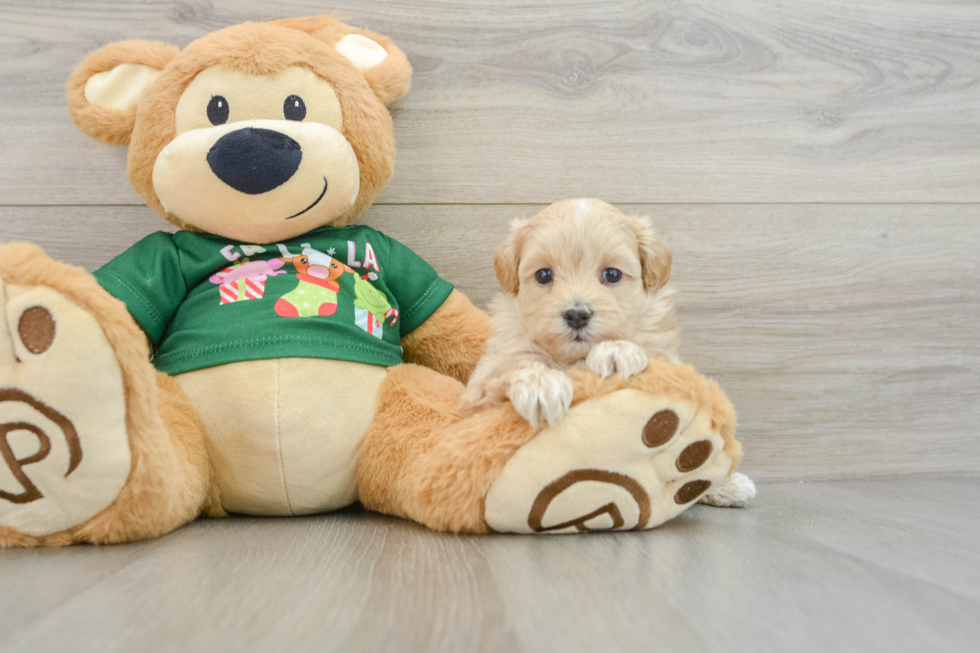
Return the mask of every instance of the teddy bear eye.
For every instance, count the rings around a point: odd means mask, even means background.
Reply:
[[[550,269],[539,269],[535,274],[535,278],[538,283],[542,285],[546,285],[552,282],[554,277],[553,271]]]
[[[304,101],[298,95],[291,95],[285,99],[283,110],[285,118],[288,120],[302,121],[306,115],[306,107]]]
[[[207,115],[210,122],[214,125],[219,125],[227,122],[229,115],[229,108],[227,100],[223,96],[217,95],[212,97],[207,107]]]

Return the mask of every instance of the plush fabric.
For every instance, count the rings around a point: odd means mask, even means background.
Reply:
[[[16,490],[0,490],[0,521],[30,535],[45,535],[68,528],[93,516],[111,504],[127,480],[131,460],[127,437],[122,377],[110,345],[96,320],[65,296],[46,286],[7,284],[6,289],[6,310],[15,326],[14,350],[19,364],[0,368],[0,400],[3,404],[6,425],[0,444],[7,465],[0,472],[9,471],[15,478],[5,478],[1,486]],[[79,388],[76,379],[88,373],[101,379],[101,383]],[[57,502],[58,511],[47,510],[46,501]],[[50,369],[58,369],[60,374],[51,374]]]
[[[486,497],[516,453],[548,432],[539,434],[508,403],[463,419],[457,407],[463,385],[420,366],[407,365],[393,368],[381,388],[377,415],[365,441],[358,468],[358,493],[364,505],[378,511],[413,519],[435,529],[469,533],[487,533],[492,530],[484,516]],[[569,454],[561,433],[575,433],[584,422],[587,439],[602,442],[621,433],[611,424],[631,405],[647,420],[661,410],[654,405],[686,406],[704,419],[698,432],[718,439],[722,451],[715,454],[716,468],[705,471],[711,482],[683,504],[663,502],[659,521],[646,521],[641,527],[653,526],[680,512],[713,484],[720,485],[736,469],[742,455],[741,446],[734,438],[735,411],[716,383],[697,374],[692,367],[652,360],[646,372],[628,379],[616,376],[604,379],[575,369],[571,373],[575,389],[573,407],[629,390],[642,394],[652,404],[649,408],[641,402],[613,402],[609,408],[587,417],[571,414],[553,441],[542,437],[542,445],[522,462],[526,470],[552,465],[561,471],[553,474],[555,480],[567,472],[590,468],[598,462],[594,450],[586,447],[573,452],[575,456],[555,461]],[[622,465],[633,469],[647,467],[652,457],[649,451],[661,452],[673,442],[687,442],[691,436],[654,443],[658,449],[640,446],[609,450],[625,460]],[[583,515],[608,503],[605,489],[578,502]],[[516,501],[508,508],[514,515],[512,520],[528,529],[529,512]],[[512,496],[537,496],[547,483],[509,491]],[[651,493],[653,499],[673,499],[680,487],[670,486],[671,492]],[[656,457],[670,464],[676,464],[677,454]],[[636,436],[636,445],[642,445],[642,433],[626,432]]]
[[[125,111],[137,105],[142,91],[154,81],[159,74],[159,70],[146,65],[122,63],[110,70],[97,73],[87,79],[84,89],[84,99],[90,105],[99,105]]]
[[[173,380],[156,372],[148,362],[149,352],[146,339],[121,302],[108,295],[90,275],[82,269],[50,260],[37,246],[19,243],[0,246],[0,277],[8,285],[49,287],[72,301],[96,319],[113,351],[125,388],[126,427],[131,455],[130,471],[125,485],[111,505],[87,521],[62,531],[42,536],[31,536],[0,524],[0,544],[7,546],[65,545],[75,542],[111,542],[130,541],[162,534],[189,521],[206,509],[211,515],[223,512],[213,497],[210,464],[205,451],[196,415]],[[93,382],[89,379],[78,379],[79,383]]]
[[[133,130],[140,93],[130,93],[117,87],[113,92],[117,95],[124,95],[137,100],[125,108],[96,104],[92,104],[86,96],[85,89],[90,79],[111,71],[119,66],[142,66],[161,71],[179,51],[177,47],[156,42],[129,40],[108,45],[90,54],[73,72],[68,80],[66,89],[71,118],[86,135],[109,145],[125,145],[129,143]],[[147,75],[142,82],[154,82],[156,78],[150,79]],[[141,84],[138,90],[145,91],[146,87]],[[118,77],[116,81],[128,81]]]
[[[331,46],[355,29],[325,17],[321,18],[240,25],[215,32],[187,46],[178,56],[175,47],[153,42],[129,41],[109,45],[90,54],[74,72],[68,84],[69,105],[73,119],[86,133],[109,144],[131,143],[128,169],[130,181],[148,204],[177,226],[191,230],[197,229],[163,208],[153,187],[153,168],[159,153],[176,137],[175,107],[183,92],[199,73],[212,66],[223,66],[252,75],[273,75],[291,66],[306,67],[336,87],[345,122],[343,133],[354,146],[360,168],[360,192],[354,205],[331,223],[338,227],[347,224],[363,211],[392,174],[395,150],[390,117],[384,106],[408,92],[412,70],[403,53],[385,37],[377,40],[390,54],[374,71],[363,72]],[[136,121],[136,107],[126,111],[88,104],[84,96],[84,86],[91,75],[108,70],[121,63],[145,65],[163,70],[139,103],[140,120]],[[368,30],[357,31],[370,38]]]
[[[362,441],[371,424],[378,391],[388,372],[382,367],[342,361],[296,358],[251,361],[202,369],[174,377],[187,396],[196,398],[193,403],[200,418],[222,506],[232,512],[265,515],[288,515],[309,514],[342,508],[357,500],[355,471]]]
[[[405,361],[426,367],[465,383],[471,374],[485,350],[485,344],[492,332],[489,321],[483,312],[476,309],[462,293],[454,290],[433,315],[433,319],[424,322],[401,339]]]
[[[576,400],[564,423],[542,430],[534,428],[507,403],[464,417],[458,399],[493,334],[487,316],[405,247],[367,227],[345,227],[369,206],[393,172],[395,149],[389,104],[408,93],[412,70],[403,52],[381,35],[324,16],[238,25],[209,34],[181,50],[161,43],[130,41],[104,46],[84,59],[66,86],[71,116],[82,132],[107,144],[129,144],[129,179],[148,204],[183,231],[152,235],[94,275],[48,258],[29,243],[0,247],[0,546],[46,546],[133,541],[166,533],[202,514],[217,517],[233,512],[275,515],[305,514],[338,508],[359,499],[369,508],[451,532],[574,532],[651,527],[723,484],[741,459],[733,409],[717,385],[685,367],[651,361],[646,371],[629,379],[572,372]],[[649,243],[643,277],[652,288],[666,282],[665,255]],[[497,250],[497,271],[506,290],[515,251]]]

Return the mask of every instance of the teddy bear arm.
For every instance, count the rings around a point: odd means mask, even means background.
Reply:
[[[401,339],[405,361],[427,367],[466,383],[485,351],[486,342],[492,333],[488,316],[485,312],[474,306],[467,297],[454,289],[446,300],[424,323]]]

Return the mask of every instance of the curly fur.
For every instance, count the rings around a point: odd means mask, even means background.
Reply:
[[[494,251],[495,270],[504,293],[494,300],[490,311],[494,333],[462,399],[464,408],[471,411],[507,401],[515,376],[537,375],[543,383],[548,380],[547,370],[563,371],[574,365],[592,364],[598,347],[611,355],[617,353],[605,345],[628,346],[646,356],[678,363],[679,334],[672,303],[673,291],[664,287],[669,278],[673,256],[644,219],[625,215],[612,206],[595,198],[559,201],[528,220],[516,222],[507,240]],[[587,310],[590,317],[586,327],[574,331],[562,316],[570,309]],[[622,279],[613,285],[602,281],[603,268],[621,269]],[[552,270],[554,277],[547,285],[535,281],[535,273],[540,269]],[[551,375],[551,385],[561,377]]]

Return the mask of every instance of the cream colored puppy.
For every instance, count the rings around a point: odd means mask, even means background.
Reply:
[[[494,268],[504,293],[493,302],[490,313],[495,332],[461,399],[462,409],[472,411],[510,400],[518,412],[534,426],[561,421],[569,409],[572,397],[572,383],[564,371],[573,366],[584,367],[603,376],[618,374],[629,377],[644,370],[650,357],[677,363],[679,336],[669,290],[664,288],[670,276],[672,254],[644,219],[628,216],[601,200],[579,199],[557,202],[530,219],[515,222],[508,240],[493,251]]]
[[[644,219],[628,216],[607,203],[594,199],[575,199],[555,203],[528,220],[515,222],[508,240],[493,251],[495,271],[504,293],[493,302],[490,310],[494,334],[461,399],[461,409],[472,412],[510,400],[517,412],[535,427],[560,421],[569,411],[573,393],[572,382],[565,372],[570,367],[584,367],[604,377],[615,374],[627,377],[644,371],[650,357],[678,363],[679,335],[671,300],[673,291],[664,287],[670,277],[672,254]],[[723,487],[706,495],[702,502],[725,506],[742,505],[756,493],[753,482],[742,474],[735,473]]]

